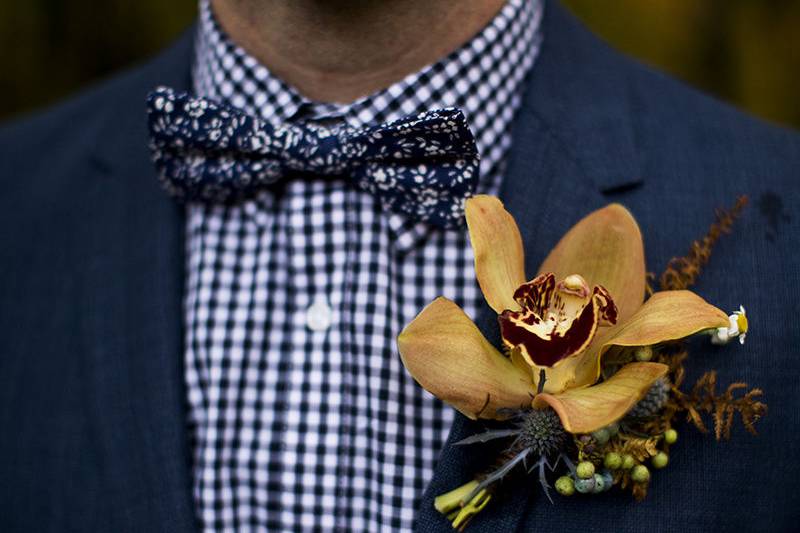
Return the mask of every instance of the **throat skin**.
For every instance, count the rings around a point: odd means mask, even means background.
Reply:
[[[326,103],[347,103],[385,88],[456,50],[483,29],[505,4],[506,0],[211,0],[212,10],[223,29],[235,43],[307,98]]]

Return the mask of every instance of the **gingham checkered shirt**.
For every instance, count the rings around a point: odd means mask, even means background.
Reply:
[[[440,294],[454,301],[473,317],[482,297],[474,278],[472,253],[465,229],[443,230],[384,211],[373,197],[342,179],[290,180],[279,190],[268,190],[235,205],[189,204],[187,208],[187,269],[185,307],[185,375],[193,456],[193,495],[203,530],[346,531],[411,530],[419,499],[430,477],[453,418],[453,411],[419,387],[403,368],[396,349],[395,336],[427,304]],[[470,122],[481,156],[479,192],[497,193],[502,179],[504,160],[511,143],[510,124],[520,102],[522,86],[539,50],[542,0],[510,0],[481,32],[452,54],[381,91],[347,105],[320,104],[304,98],[231,41],[218,26],[206,0],[201,0],[193,80],[196,93],[232,104],[274,123],[303,120],[344,121],[355,127],[377,124],[431,109],[454,106],[462,109]]]

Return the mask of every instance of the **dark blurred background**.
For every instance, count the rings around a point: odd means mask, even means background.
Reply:
[[[618,48],[685,81],[766,119],[799,128],[800,119],[800,0],[617,0],[611,3],[592,0],[563,0],[566,4],[594,30]],[[159,50],[192,22],[196,11],[195,0],[72,0],[4,0],[0,5],[0,120],[53,102],[89,83],[145,58]]]

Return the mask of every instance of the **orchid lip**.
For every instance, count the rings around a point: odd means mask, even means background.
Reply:
[[[601,321],[612,324],[616,322],[617,310],[609,294],[603,287],[597,286],[590,291],[584,279],[578,275],[571,275],[557,284],[552,273],[543,274],[519,287],[515,292],[514,297],[521,307],[521,311],[505,310],[499,317],[501,333],[505,346],[510,349],[517,349],[529,365],[552,367],[561,361],[585,350],[593,338]]]

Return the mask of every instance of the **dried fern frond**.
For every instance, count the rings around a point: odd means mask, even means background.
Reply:
[[[620,488],[624,489],[629,488],[636,501],[639,502],[643,500],[646,496],[649,485],[649,482],[639,483],[633,481],[629,471],[618,471],[615,475],[614,480],[614,484],[619,484]]]
[[[732,226],[748,202],[748,197],[743,195],[739,197],[733,207],[729,210],[721,209],[716,210],[716,221],[711,225],[707,234],[700,240],[692,243],[689,253],[685,256],[672,258],[660,278],[660,284],[661,290],[673,290],[686,289],[694,284],[702,269],[708,263],[713,247],[722,234],[729,233]]]
[[[631,488],[633,496],[637,502],[643,501],[646,496],[649,484],[647,483],[633,483]]]
[[[656,274],[652,272],[647,272],[645,276],[645,295],[646,299],[651,297],[655,292],[654,285],[656,278]]]
[[[646,434],[651,435],[663,435],[664,432],[673,427],[673,420],[677,409],[672,400],[670,400],[662,411],[659,416],[645,422],[641,427],[642,431]]]
[[[669,368],[668,374],[674,390],[679,388],[683,382],[685,374],[684,363],[689,355],[688,351],[682,343],[674,345],[670,350],[663,348],[656,351],[654,361],[659,363],[666,364]]]
[[[656,437],[643,438],[626,435],[620,435],[621,444],[618,453],[632,455],[637,461],[642,462],[651,457],[655,456],[658,452],[657,446],[659,439]]]
[[[687,412],[687,419],[693,423],[700,431],[708,432],[701,416],[701,411],[710,414],[714,422],[714,431],[717,440],[730,438],[732,426],[737,412],[746,430],[756,435],[755,423],[767,413],[767,405],[757,399],[764,393],[761,389],[753,388],[737,396],[737,391],[747,390],[748,384],[740,382],[730,384],[722,395],[716,393],[717,377],[716,371],[708,371],[695,384],[690,394],[679,393],[675,395],[676,403]]]

